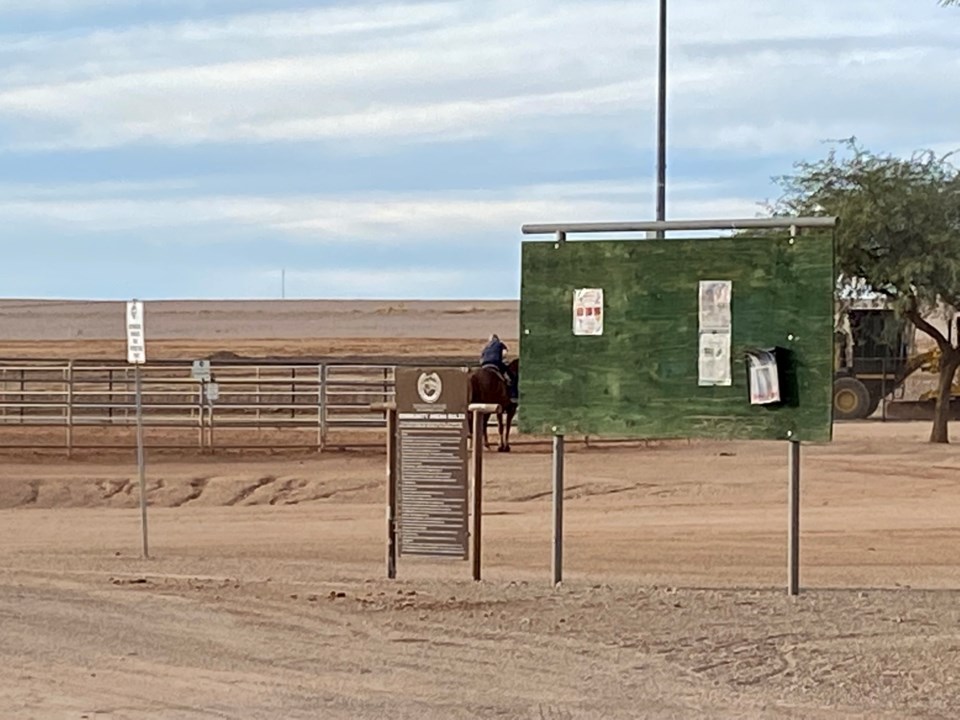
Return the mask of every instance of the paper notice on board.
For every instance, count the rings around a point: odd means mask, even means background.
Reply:
[[[713,331],[729,333],[731,328],[731,307],[732,281],[700,281],[699,286],[699,332]]]
[[[775,354],[771,351],[760,351],[748,353],[748,365],[750,384],[750,403],[760,405],[780,402],[781,398],[779,383],[778,367]]]
[[[728,386],[732,385],[731,370],[731,337],[729,333],[700,333],[698,370],[700,386]]]
[[[573,334],[579,336],[603,336],[603,289],[591,289],[575,289],[573,295]]]

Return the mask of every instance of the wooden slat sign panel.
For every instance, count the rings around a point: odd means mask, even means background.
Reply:
[[[396,386],[398,449],[398,547],[400,555],[443,557],[468,559],[467,396],[467,374],[461,369],[437,368],[397,368]]]
[[[787,235],[706,239],[524,242],[522,247],[521,340],[522,385],[520,423],[521,432],[647,438],[695,437],[826,441],[832,438],[833,314],[834,262],[832,233],[811,233],[792,238]],[[766,351],[783,359],[778,392],[765,395],[781,402],[751,403],[747,357],[763,357]],[[766,383],[769,372],[752,375]]]

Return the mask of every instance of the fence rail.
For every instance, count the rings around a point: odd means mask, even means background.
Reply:
[[[384,431],[386,422],[383,412],[369,410],[371,404],[393,401],[396,364],[315,362],[211,362],[211,383],[215,383],[219,393],[215,400],[205,383],[191,376],[191,361],[142,365],[143,424],[153,445],[172,448],[259,447],[295,447],[325,449],[333,437],[340,446],[368,444],[370,431]],[[0,448],[64,448],[68,453],[79,448],[131,447],[124,429],[136,427],[134,370],[131,366],[87,361],[0,361]]]

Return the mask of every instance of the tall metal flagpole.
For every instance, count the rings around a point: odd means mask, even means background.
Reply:
[[[660,0],[659,21],[659,52],[658,75],[658,111],[657,144],[657,186],[656,217],[657,221],[664,221],[666,217],[666,104],[667,94],[666,90],[667,72],[667,0]],[[657,237],[663,239],[664,231],[657,231]]]

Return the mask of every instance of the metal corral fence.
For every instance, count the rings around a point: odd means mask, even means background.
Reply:
[[[215,401],[205,396],[204,383],[192,377],[192,361],[159,362],[142,366],[143,421],[149,447],[172,449],[255,448],[296,448],[321,450],[330,445],[350,447],[383,442],[370,431],[384,431],[386,423],[383,412],[371,411],[370,404],[393,401],[396,365],[359,362],[215,361],[211,361],[212,382],[219,388]],[[69,453],[76,449],[127,449],[133,446],[133,434],[136,424],[134,367],[93,361],[28,361],[0,360],[0,449],[63,448]],[[460,362],[430,364],[467,366]]]

